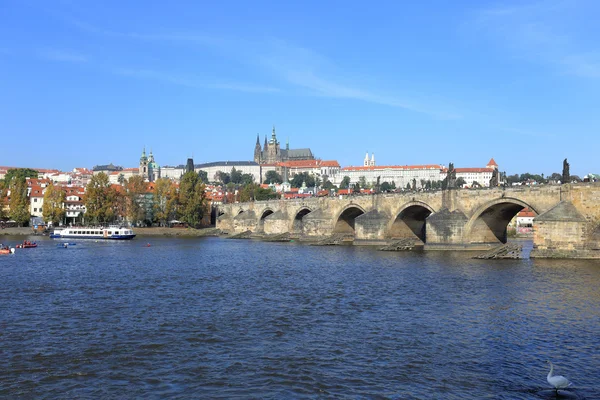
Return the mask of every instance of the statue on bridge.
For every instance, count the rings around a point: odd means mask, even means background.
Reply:
[[[563,162],[562,181],[563,184],[571,182],[570,181],[570,166],[566,158],[565,158]]]
[[[489,182],[489,186],[492,187],[497,187],[499,184],[499,174],[497,169],[494,169],[492,173],[492,176]]]
[[[456,171],[453,163],[449,163],[449,165],[446,179],[447,181],[447,189],[455,189],[456,187],[456,182],[457,180],[456,175]]]

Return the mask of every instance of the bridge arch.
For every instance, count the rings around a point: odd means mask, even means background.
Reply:
[[[303,206],[295,212],[295,214],[294,218],[292,222],[291,232],[297,233],[301,233],[303,230],[303,218],[308,214],[313,211],[313,210],[306,206]]]
[[[264,224],[265,218],[274,213],[274,212],[271,208],[267,208],[263,210],[263,211],[260,215],[257,226],[257,232],[264,232]]]
[[[360,206],[356,204],[350,204],[345,207],[341,211],[334,220],[333,234],[334,233],[350,234],[354,235],[355,231],[355,218],[365,213],[365,210]]]
[[[537,214],[539,214],[537,210],[529,204],[517,198],[503,197],[488,202],[482,205],[475,210],[465,226],[464,233],[464,241],[468,243],[507,243],[507,227],[509,223],[518,212],[525,208],[529,208]]]
[[[397,213],[395,218],[390,222],[388,229],[388,237],[393,238],[407,238],[416,237],[425,243],[426,239],[426,218],[436,211],[432,207],[425,203],[420,201],[411,201],[402,205]]]

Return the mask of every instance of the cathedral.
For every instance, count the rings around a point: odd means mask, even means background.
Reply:
[[[145,181],[149,182],[153,182],[160,178],[160,169],[159,165],[155,162],[154,157],[152,151],[150,151],[149,156],[146,156],[145,148],[144,147],[142,155],[140,158],[139,171],[139,175],[143,177]]]
[[[264,145],[261,149],[259,134],[257,137],[254,153],[254,161],[259,164],[273,164],[281,162],[300,160],[315,160],[314,156],[309,148],[299,149],[289,149],[289,140],[286,144],[285,149],[281,149],[280,144],[276,138],[275,127],[273,127],[272,133],[270,141],[267,141],[267,136],[265,135]]]

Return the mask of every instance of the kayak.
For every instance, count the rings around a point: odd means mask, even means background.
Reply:
[[[16,248],[22,249],[29,248],[33,248],[37,247],[37,243],[31,243],[27,244],[23,243],[24,244],[18,244],[17,243]]]

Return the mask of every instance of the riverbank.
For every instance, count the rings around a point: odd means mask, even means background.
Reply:
[[[15,227],[13,228],[8,228],[0,229],[0,236],[19,236],[32,235],[36,235],[31,227]]]
[[[135,232],[137,236],[154,236],[177,237],[198,237],[219,236],[221,232],[219,229],[214,228],[192,229],[194,228],[177,228],[155,227],[149,228],[134,228],[134,232]]]
[[[154,236],[177,237],[197,237],[220,236],[220,230],[213,228],[194,229],[192,228],[176,228],[154,227],[149,228],[133,228],[137,236]],[[14,228],[8,228],[0,229],[0,236],[23,236],[36,235],[31,227],[22,227],[20,228],[16,227]]]

